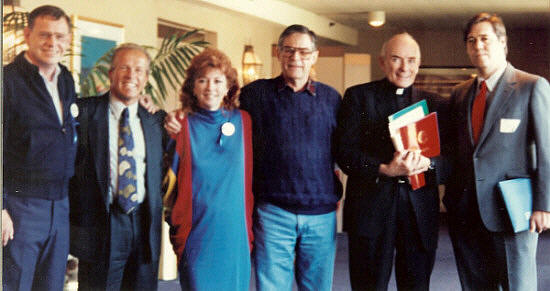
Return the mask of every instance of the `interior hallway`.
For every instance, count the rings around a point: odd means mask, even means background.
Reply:
[[[439,242],[434,269],[431,278],[430,289],[440,291],[451,291],[460,290],[460,286],[455,264],[454,257],[446,223],[443,220],[439,235]],[[344,291],[351,290],[349,282],[348,269],[348,261],[347,238],[345,232],[338,234],[338,243],[333,286],[333,291]],[[550,290],[550,230],[540,236],[537,255],[538,271],[538,291]],[[177,280],[171,281],[159,281],[159,290],[176,291],[181,290]],[[388,290],[396,290],[395,280],[392,273]],[[255,290],[254,286],[254,282],[251,282],[251,291]]]

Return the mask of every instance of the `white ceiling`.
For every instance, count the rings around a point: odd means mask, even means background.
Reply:
[[[550,0],[296,0],[279,0],[334,20],[336,22],[362,30],[370,30],[375,29],[367,25],[367,12],[378,10],[386,11],[386,21],[385,28],[404,29],[420,29],[432,27],[456,29],[461,28],[469,18],[480,12],[493,12],[500,15],[508,28],[524,28],[528,29],[539,28],[550,29]]]

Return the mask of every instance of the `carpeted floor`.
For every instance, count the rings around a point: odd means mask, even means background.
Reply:
[[[431,278],[430,289],[440,291],[451,291],[460,290],[460,286],[455,263],[451,244],[446,224],[442,222],[442,226],[439,235],[439,246],[437,250],[436,261]],[[348,271],[348,261],[347,238],[345,234],[338,234],[338,245],[335,268],[333,290],[338,291],[344,291],[351,290],[349,282]],[[540,236],[537,255],[538,271],[538,291],[550,290],[550,230]],[[178,280],[173,281],[159,281],[159,290],[164,291],[181,291]],[[389,290],[396,290],[395,280],[392,273],[389,285]],[[251,281],[251,290],[255,290],[254,285],[254,281]]]

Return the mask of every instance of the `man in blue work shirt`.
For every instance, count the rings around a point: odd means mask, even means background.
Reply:
[[[3,263],[3,290],[62,290],[69,247],[69,219],[68,182],[73,174],[76,145],[75,118],[78,112],[75,102],[75,92],[73,79],[67,68],[59,63],[71,40],[71,26],[69,17],[58,7],[45,5],[35,9],[29,14],[28,25],[23,32],[28,50],[18,55],[15,60],[4,68],[3,93],[4,114],[3,151],[4,178],[2,219]]]

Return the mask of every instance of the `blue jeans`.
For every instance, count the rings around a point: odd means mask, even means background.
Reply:
[[[254,258],[256,277],[256,289],[260,291],[269,290],[292,290],[294,267],[296,267],[295,276],[299,290],[308,290],[323,291],[332,289],[333,275],[336,246],[336,211],[319,215],[305,215],[295,214],[268,203],[259,203],[256,207],[256,220],[254,224],[255,245],[254,252]]]

